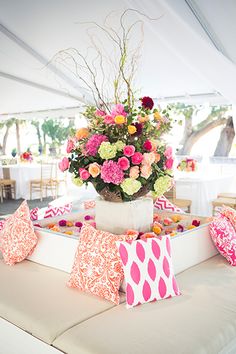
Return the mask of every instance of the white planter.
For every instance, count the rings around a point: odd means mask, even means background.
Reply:
[[[204,261],[218,253],[212,242],[208,229],[208,225],[203,217],[202,219],[202,223],[200,227],[185,232],[171,238],[172,252],[172,257],[175,274],[177,274],[192,266]],[[48,229],[40,228],[36,227],[35,230],[39,239],[38,244],[33,253],[28,259],[37,263],[59,269],[64,271],[70,273],[72,268],[75,253],[77,249],[79,241],[77,237],[67,235],[53,232]],[[72,213],[65,216],[63,218],[75,221],[83,221],[86,214],[88,214],[88,210],[84,212]],[[43,226],[56,222],[63,217],[62,216],[49,219],[45,219],[39,222]],[[194,215],[184,215],[190,222],[197,217],[192,216]],[[164,213],[167,217],[172,215],[170,213]],[[94,212],[90,211],[90,215],[94,214]]]
[[[150,230],[150,226],[153,222],[153,200],[150,198],[142,198],[129,202],[125,202],[121,203],[105,201],[100,199],[96,200],[95,214],[95,218],[96,224],[97,229],[102,230],[108,231],[115,234],[119,234],[123,233],[129,229],[133,229],[142,232],[146,232]]]

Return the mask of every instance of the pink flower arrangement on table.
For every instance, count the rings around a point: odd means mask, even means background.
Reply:
[[[73,182],[79,186],[91,182],[99,193],[107,200],[112,200],[111,195],[116,195],[116,201],[131,201],[151,191],[157,196],[161,195],[172,186],[172,173],[173,159],[171,147],[167,147],[161,138],[162,134],[168,132],[171,127],[171,120],[169,116],[169,107],[162,111],[155,109],[153,99],[149,97],[143,97],[139,102],[138,107],[128,104],[127,100],[110,107],[106,105],[106,109],[99,109],[95,107],[88,107],[84,114],[88,122],[88,127],[73,131],[73,135],[69,137],[66,150],[69,155],[63,158],[58,167],[63,171],[69,170],[73,175]]]
[[[177,167],[177,168],[179,171],[190,172],[195,172],[197,168],[197,161],[191,158],[188,158],[181,160]]]
[[[31,152],[29,151],[27,151],[25,152],[20,155],[20,158],[21,162],[31,162],[33,161],[33,157]]]

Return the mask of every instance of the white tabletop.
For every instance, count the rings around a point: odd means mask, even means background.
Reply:
[[[212,201],[217,198],[218,194],[224,192],[230,192],[234,190],[236,193],[236,188],[233,187],[234,181],[234,177],[232,174],[219,176],[220,175],[202,175],[193,173],[189,173],[187,177],[185,173],[182,178],[180,174],[176,175],[175,182],[176,180],[176,194],[177,198],[181,199],[187,199],[192,200],[191,213],[194,214],[204,216],[212,216]]]

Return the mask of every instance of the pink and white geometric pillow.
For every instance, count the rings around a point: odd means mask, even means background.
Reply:
[[[161,196],[155,201],[154,206],[156,209],[161,210],[165,210],[178,213],[184,213],[184,211],[176,206],[177,205],[172,204],[165,196]]]
[[[221,255],[226,258],[229,263],[233,266],[236,266],[236,232],[230,221],[226,218],[226,217],[223,216],[215,218],[210,224],[209,227],[209,231],[213,242]]]
[[[175,278],[172,263],[171,255],[170,236],[168,235],[156,238],[149,238],[145,240],[139,240],[131,242],[116,242],[120,255],[123,266],[126,284],[126,293],[127,309],[136,305],[180,295],[180,291]]]
[[[236,210],[230,207],[224,206],[223,207],[220,211],[220,214],[224,216],[228,219],[229,219],[229,220],[236,231]]]
[[[12,265],[25,259],[34,249],[38,241],[37,237],[34,232],[33,224],[30,218],[30,211],[26,201],[24,201],[16,211],[15,213],[8,217],[4,224],[3,228],[0,233],[0,249],[2,253],[5,263],[9,265]]]

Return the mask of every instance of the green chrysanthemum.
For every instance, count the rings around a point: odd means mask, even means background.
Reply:
[[[168,176],[161,176],[161,177],[157,179],[154,185],[154,191],[155,197],[159,197],[163,195],[165,192],[171,188],[172,179]]]
[[[98,152],[101,158],[105,160],[113,159],[116,155],[117,151],[117,149],[115,145],[110,143],[111,142],[102,142],[102,143],[99,148]]]
[[[136,180],[132,178],[127,178],[122,182],[121,187],[124,192],[129,195],[132,195],[138,192],[142,185],[141,182]]]
[[[83,185],[83,182],[81,178],[76,178],[73,174],[72,176],[72,180],[73,184],[79,187]]]
[[[114,144],[116,147],[117,151],[123,151],[124,145],[125,147],[125,143],[119,140],[120,141],[118,141],[115,143]]]

